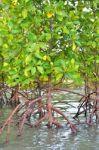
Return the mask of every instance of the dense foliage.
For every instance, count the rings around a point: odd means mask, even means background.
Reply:
[[[99,45],[98,42],[99,38],[98,35],[99,31],[98,28],[99,24],[98,17],[98,0],[91,1],[93,0],[83,1],[85,0],[77,1],[56,1],[58,0],[52,1],[45,0],[39,1],[19,0],[3,0],[0,5],[0,63],[1,77],[0,81],[6,83],[11,86],[19,84],[23,87],[34,87],[34,82],[47,82],[50,75],[52,83],[57,83],[63,81],[67,83],[68,79],[76,81],[76,83],[81,83],[85,78],[87,76],[91,82],[94,81],[98,81],[98,68],[99,62],[98,49]]]

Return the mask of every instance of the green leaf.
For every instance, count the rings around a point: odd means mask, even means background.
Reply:
[[[71,64],[74,65],[75,61],[75,59],[73,57],[71,60]]]
[[[34,41],[34,43],[37,39],[36,35],[34,33],[30,32],[28,34],[28,38],[30,41]]]
[[[63,71],[64,70],[60,67],[54,67],[54,70],[56,74],[58,73],[62,73]]]
[[[72,50],[75,50],[76,48],[76,46],[74,42],[73,41]]]
[[[92,43],[92,47],[95,48],[96,46],[96,42],[93,41]]]
[[[37,71],[38,69],[39,73],[43,74],[44,72],[44,70],[42,66],[37,66]]]
[[[35,54],[34,54],[36,58],[41,59],[42,59],[42,54],[39,52],[35,52]]]
[[[60,22],[61,21],[63,20],[63,16],[58,15],[57,18]]]
[[[36,72],[36,68],[35,67],[31,67],[31,72],[33,76]]]
[[[22,12],[23,19],[24,18],[26,18],[28,14],[27,10],[25,8]]]
[[[3,48],[8,49],[9,45],[8,47],[8,44],[4,43],[6,44],[3,44]]]
[[[13,27],[13,23],[10,19],[10,21],[8,21],[8,27],[11,29]]]
[[[25,69],[24,71],[24,75],[27,77],[29,77],[30,74],[28,69]]]
[[[9,63],[5,62],[3,64],[4,67],[8,66],[8,64]]]
[[[20,65],[22,61],[19,59],[15,61],[16,66],[17,65]]]
[[[56,81],[60,81],[62,79],[63,75],[64,74],[57,74],[56,77]]]
[[[30,83],[30,79],[28,79],[30,78],[26,79],[23,81],[23,85],[28,85]]]
[[[51,39],[51,34],[49,33],[47,33],[45,34],[46,38],[47,41]]]
[[[66,60],[65,60],[58,58],[60,59],[56,60],[54,64],[56,64],[54,65],[60,68],[61,67],[63,69],[67,68],[66,67]]]
[[[29,0],[25,0],[25,3],[29,2]]]
[[[12,31],[11,29],[11,33],[15,34],[20,32],[21,31],[17,29],[13,29]]]
[[[64,26],[63,29],[63,31],[65,34],[69,34],[69,30]]]
[[[16,72],[17,74],[16,70],[11,70],[10,69],[9,74],[12,75],[12,79],[14,76],[17,76]]]
[[[44,74],[45,75],[41,75],[40,78],[40,80],[45,82],[48,81],[48,76]]]
[[[96,62],[98,65],[99,61],[99,57],[97,60],[96,58]]]
[[[31,61],[32,57],[33,56],[30,55],[26,56],[25,61],[26,65],[27,64]]]

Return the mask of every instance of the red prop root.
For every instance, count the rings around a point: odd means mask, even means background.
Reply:
[[[53,106],[51,100],[51,86],[49,86],[49,88],[47,90],[47,101],[46,106],[44,103],[43,105],[42,97],[39,97],[35,99],[31,100],[29,100],[25,101],[24,105],[20,104],[19,103],[11,113],[7,120],[5,122],[0,130],[0,134],[2,134],[3,131],[6,127],[7,129],[7,134],[6,141],[8,141],[8,139],[10,132],[10,128],[14,115],[24,108],[25,108],[24,112],[20,115],[18,120],[17,122],[19,129],[19,135],[21,135],[23,127],[25,124],[30,126],[31,127],[36,127],[40,125],[43,121],[47,120],[48,122],[47,126],[49,127],[47,128],[51,128],[53,125],[57,127],[58,128],[62,127],[61,122],[60,124],[57,120],[57,117],[54,116],[55,112],[56,113],[60,115],[66,120],[67,124],[69,124],[71,129],[73,133],[76,133],[78,131],[75,125],[70,121],[68,119],[63,112],[62,112],[58,109]],[[39,117],[36,122],[32,124],[28,121],[32,115],[33,117],[38,113],[39,113]]]
[[[93,118],[95,115],[97,124],[99,121],[99,90],[97,90],[97,92],[89,93],[87,96],[83,96],[80,101],[80,103],[78,107],[78,110],[76,114],[73,118],[75,119],[78,118],[81,114],[85,114],[84,115],[86,119],[86,121],[88,125],[92,125],[93,121]],[[90,97],[92,97],[94,93],[96,94],[96,96],[93,100],[93,98]]]

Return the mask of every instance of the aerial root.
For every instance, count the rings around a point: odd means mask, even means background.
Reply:
[[[77,112],[73,118],[75,119],[78,118],[81,114],[85,114],[84,115],[86,119],[86,123],[89,125],[92,125],[93,123],[93,118],[95,115],[96,119],[96,123],[98,123],[99,121],[99,94],[98,94],[94,92],[90,93],[86,96],[85,97],[83,96],[80,101],[80,103],[78,107],[78,111]],[[91,98],[91,95],[95,93],[96,94],[96,98],[94,99]]]

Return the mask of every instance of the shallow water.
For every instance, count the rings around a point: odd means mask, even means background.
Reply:
[[[71,131],[64,121],[63,124],[63,128],[59,129],[54,129],[56,128],[51,129],[47,129],[47,128],[44,122],[44,126],[43,124],[38,128],[30,128],[26,126],[25,125],[23,133],[21,137],[16,136],[17,134],[17,127],[13,126],[11,128],[12,134],[11,132],[10,138],[10,142],[7,144],[4,143],[5,139],[5,132],[0,138],[0,150],[99,150],[99,126],[93,125],[95,126],[89,127],[85,124],[76,125],[78,126],[79,132],[76,134],[72,134]],[[76,111],[77,109],[78,104],[77,101],[79,98],[78,96],[70,94],[67,93],[66,97],[62,96],[64,95],[57,96],[57,93],[55,97],[54,96],[55,104],[55,105],[61,109],[68,117],[71,120],[73,120],[72,117]],[[2,119],[2,121],[8,116],[10,109],[5,108],[5,112],[4,113],[0,119],[0,123]],[[57,103],[57,97],[60,98],[59,100],[61,100],[62,97],[65,98],[64,103]],[[67,102],[68,100],[69,104],[68,106]],[[73,105],[74,107],[70,106]]]

